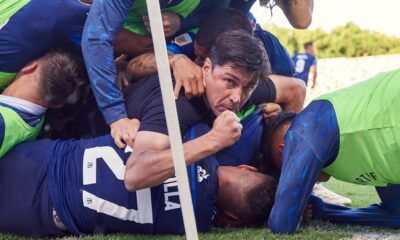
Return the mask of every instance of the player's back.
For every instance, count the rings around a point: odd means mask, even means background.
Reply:
[[[135,233],[165,233],[184,234],[184,229],[180,206],[176,178],[170,178],[158,187],[144,189],[134,192],[127,192],[124,183],[125,165],[131,153],[129,148],[122,150],[116,147],[110,135],[89,140],[55,142],[49,155],[49,188],[54,207],[63,222],[72,233],[79,235],[83,234],[116,232]],[[215,159],[210,158],[201,161],[194,165],[189,167],[189,175],[197,221],[199,231],[206,231],[210,229],[216,201],[218,182],[217,169],[218,165]]]

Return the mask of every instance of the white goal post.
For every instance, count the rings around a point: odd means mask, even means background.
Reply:
[[[197,230],[191,196],[182,143],[175,100],[173,92],[172,80],[168,58],[166,44],[162,22],[159,0],[146,0],[150,22],[151,32],[159,77],[162,94],[163,103],[166,117],[168,132],[172,153],[175,172],[177,179],[181,207],[186,235],[186,238],[192,240],[197,240],[198,238]]]

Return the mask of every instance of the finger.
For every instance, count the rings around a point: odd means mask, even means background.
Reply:
[[[189,84],[186,80],[183,84],[184,84],[185,94],[186,98],[191,99],[192,97],[192,91],[190,83]]]
[[[126,144],[127,143],[132,149],[133,147],[134,141],[134,137],[132,137],[131,133],[125,133],[123,136],[123,138]]]
[[[191,84],[192,92],[192,96],[194,97],[198,96],[198,94],[197,83],[195,81],[191,81],[190,86]]]
[[[120,148],[124,148],[126,145],[123,141],[121,136],[117,135],[114,139],[115,144]]]
[[[149,16],[146,15],[142,17],[143,21],[145,22],[149,22]]]
[[[197,80],[197,87],[199,96],[203,95],[205,90],[204,85],[204,83],[201,78],[198,82]]]
[[[177,81],[175,85],[174,92],[175,99],[178,99],[180,90],[182,86],[182,83],[179,81]]]

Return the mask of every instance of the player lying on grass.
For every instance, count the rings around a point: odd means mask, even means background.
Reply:
[[[400,153],[399,131],[400,127],[399,114],[400,69],[380,74],[368,80],[320,97],[309,104],[307,108],[297,115],[290,113],[283,113],[270,124],[269,132],[264,136],[264,152],[267,159],[271,159],[281,169],[281,173],[274,206],[269,219],[269,225],[273,233],[292,233],[298,228],[300,219],[308,202],[314,183],[320,179],[326,179],[331,176],[344,181],[357,184],[375,186],[379,196],[382,202],[363,209],[352,209],[325,203],[320,200],[313,199],[314,217],[330,221],[378,226],[400,227],[400,198],[399,187],[400,179],[398,171],[398,157]]]
[[[0,208],[0,230],[27,236],[50,236],[68,234],[78,235],[104,232],[155,233],[184,233],[173,167],[158,76],[150,76],[149,78],[137,81],[128,88],[126,93],[127,109],[130,116],[141,121],[135,141],[133,151],[128,148],[124,150],[118,149],[110,135],[88,140],[76,141],[55,141],[43,140],[20,145],[0,160],[0,190],[8,199],[3,199]],[[187,163],[190,170],[191,187],[199,231],[209,231],[217,205],[219,209],[218,225],[236,226],[265,220],[264,215],[268,214],[274,192],[274,180],[262,174],[243,169],[255,170],[250,167],[219,167],[212,155],[231,145],[240,137],[241,127],[238,118],[233,111],[237,111],[249,97],[259,78],[266,70],[266,55],[258,41],[249,35],[238,31],[224,33],[216,42],[202,68],[207,94],[202,98],[189,100],[182,96],[177,100],[178,111],[182,133],[187,133],[183,147]],[[206,127],[190,128],[196,123],[205,121],[214,127],[210,130]]]
[[[79,100],[85,80],[83,79],[84,74],[83,65],[69,54],[65,52],[58,51],[54,51],[48,53],[44,56],[29,63],[18,72],[15,79],[12,84],[7,87],[0,96],[0,158],[14,146],[25,141],[35,139],[42,127],[45,112],[47,108],[58,108],[66,104],[74,104]]]

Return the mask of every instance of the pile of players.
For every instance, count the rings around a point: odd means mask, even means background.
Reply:
[[[145,4],[145,0],[101,1],[56,0],[10,0],[0,6],[0,82],[4,90],[0,96],[1,155],[0,164],[0,231],[33,237],[95,234],[119,232],[153,234],[183,234],[184,230],[162,99]],[[296,230],[309,199],[310,203],[306,215],[331,220],[379,225],[398,226],[396,196],[391,196],[385,188],[379,188],[383,204],[361,210],[361,215],[349,209],[326,203],[315,197],[308,198],[322,169],[322,179],[328,179],[327,174],[349,181],[380,186],[398,183],[392,152],[397,153],[395,132],[398,120],[395,109],[399,71],[383,74],[365,83],[318,99],[297,116],[294,112],[301,111],[305,96],[305,84],[295,78],[294,65],[286,50],[272,34],[262,29],[248,11],[254,1],[172,0],[160,1],[171,70],[173,74],[177,108],[198,231],[208,231],[213,226],[224,227],[258,226],[267,223],[274,233],[290,233]],[[311,21],[312,1],[276,1],[295,27],[307,27]],[[49,140],[57,137],[74,140]],[[397,185],[389,185],[390,193]],[[345,114],[349,107],[352,114]],[[387,108],[389,113],[380,115]],[[375,101],[366,101],[363,96]]]

